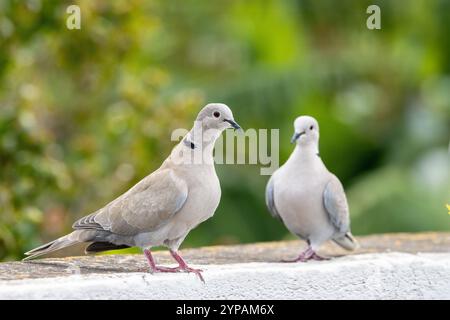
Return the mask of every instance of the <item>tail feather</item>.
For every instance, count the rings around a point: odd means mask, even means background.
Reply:
[[[38,247],[25,253],[25,255],[28,255],[21,261],[25,261],[30,260],[35,258],[55,251],[75,244],[79,242],[76,238],[76,237],[71,236],[73,235],[71,234],[65,236]]]
[[[333,239],[333,241],[342,247],[347,250],[352,251],[360,247],[358,242],[350,232],[347,232],[343,237],[339,238]]]

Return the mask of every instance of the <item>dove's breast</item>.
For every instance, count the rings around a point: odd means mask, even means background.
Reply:
[[[325,186],[329,179],[329,172],[316,172],[313,167],[308,170],[296,169],[286,167],[282,167],[274,178],[274,201],[278,212],[289,231],[304,239],[314,240],[319,242],[327,240],[334,233],[334,229],[331,224],[328,215],[325,210],[323,202],[323,193]]]
[[[179,212],[175,214],[169,223],[168,228],[167,239],[171,240],[186,236],[188,232],[204,221],[211,217],[212,217],[220,202],[221,192],[220,183],[213,166],[202,166],[198,168],[192,168],[189,176],[185,179],[189,179],[188,186],[189,184],[188,197],[185,203]]]

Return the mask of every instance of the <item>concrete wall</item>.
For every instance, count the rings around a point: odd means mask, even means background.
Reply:
[[[361,254],[336,258],[329,261],[301,263],[267,263],[257,262],[203,265],[205,285],[193,274],[151,274],[144,272],[112,272],[79,274],[80,270],[74,263],[67,265],[64,276],[60,274],[54,277],[41,277],[30,279],[16,279],[0,280],[0,299],[7,299],[450,299],[450,253],[429,253],[417,254],[392,252]]]

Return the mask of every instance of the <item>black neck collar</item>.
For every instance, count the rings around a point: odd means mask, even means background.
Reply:
[[[196,146],[195,145],[192,141],[188,140],[187,136],[184,140],[183,138],[183,141],[184,145],[185,145],[191,149],[195,149]]]

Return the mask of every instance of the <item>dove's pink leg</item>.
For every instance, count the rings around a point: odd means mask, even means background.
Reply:
[[[147,259],[152,273],[157,272],[178,272],[178,267],[171,268],[169,267],[156,266],[156,264],[150,250],[146,249],[144,249],[144,253]]]
[[[329,258],[326,258],[318,255],[311,247],[312,246],[307,246],[309,247],[296,258],[291,260],[283,260],[283,262],[306,262],[309,260],[315,260],[320,261],[325,260],[329,260]]]
[[[175,251],[170,250],[170,252],[172,256],[179,264],[179,266],[171,268],[171,267],[156,266],[156,264],[154,260],[150,250],[146,249],[144,249],[144,253],[148,261],[152,273],[159,272],[165,272],[174,273],[183,271],[195,273],[200,279],[200,280],[204,282],[204,280],[201,274],[202,270],[189,267],[179,254]]]
[[[194,273],[199,277],[202,282],[205,282],[201,273],[203,271],[202,270],[189,267],[184,260],[176,251],[170,250],[170,252],[172,256],[179,264],[178,268],[176,268],[180,271],[190,272]]]

